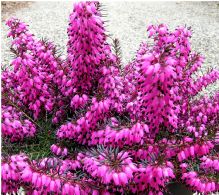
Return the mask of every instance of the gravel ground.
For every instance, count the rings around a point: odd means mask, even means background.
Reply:
[[[16,1],[16,2],[11,1],[9,2],[5,1],[1,1],[1,12],[3,13],[1,17],[2,22],[3,21],[9,17],[18,10],[24,8],[24,7],[28,7],[31,3],[32,2],[19,1],[21,2]]]
[[[148,40],[146,36],[146,26],[151,23],[155,24],[166,23],[172,30],[179,25],[184,25],[191,26],[193,30],[192,45],[193,49],[203,54],[206,58],[204,66],[199,72],[201,74],[212,67],[219,69],[219,2],[137,2],[111,2],[107,1],[103,3],[106,15],[105,20],[107,20],[106,25],[107,32],[112,35],[113,38],[117,38],[120,40],[122,51],[122,62],[125,64],[134,58],[137,49],[142,40]],[[39,38],[44,37],[54,41],[59,47],[63,48],[64,54],[66,53],[67,34],[66,30],[68,23],[68,16],[72,9],[72,1],[64,2],[34,2],[27,7],[16,11],[13,15],[28,23],[31,31],[33,33]],[[8,44],[10,40],[6,38],[7,27],[2,24],[2,33],[1,35],[2,45],[1,49],[2,53],[2,61],[3,65],[8,65],[11,59]],[[213,90],[219,90],[219,82],[206,89],[209,93]],[[2,12],[2,18],[5,18],[6,12]]]

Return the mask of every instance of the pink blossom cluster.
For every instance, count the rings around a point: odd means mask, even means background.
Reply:
[[[24,167],[26,167],[28,163],[26,162],[27,158],[27,156],[23,155],[14,155],[10,157],[9,157],[8,161],[4,161],[4,158],[2,161],[1,165],[2,169],[1,170],[2,188],[2,193],[4,193],[17,192],[18,190],[21,186],[20,182],[19,182],[21,178],[19,177],[21,176],[20,171],[24,169]]]
[[[202,144],[195,144],[194,146],[184,147],[184,149],[180,151],[177,155],[178,159],[180,162],[187,159],[191,157],[194,158],[196,156],[202,156],[207,154],[211,151],[210,150],[214,148],[214,145],[209,141],[206,142]]]
[[[200,165],[201,168],[204,169],[208,170],[208,169],[217,171],[218,173],[219,171],[219,158],[215,158],[214,156],[215,159],[210,158],[206,156],[204,156],[201,158],[202,162]]]
[[[201,77],[199,77],[194,83],[193,82],[191,87],[193,91],[193,93],[192,91],[193,95],[196,95],[199,91],[200,93],[201,89],[209,85],[210,84],[214,83],[217,79],[218,81],[219,75],[219,71],[215,70],[212,70],[212,71],[208,73]]]
[[[60,56],[54,43],[44,40],[39,40],[30,33],[26,24],[15,18],[9,19],[6,24],[9,28],[8,36],[12,38],[12,45],[11,49],[15,56],[10,67],[2,71],[2,130],[3,140],[8,138],[13,142],[23,140],[27,137],[32,137],[33,143],[35,134],[45,129],[37,129],[40,124],[51,127],[51,140],[56,140],[56,144],[52,144],[50,148],[53,155],[37,160],[32,160],[26,155],[18,154],[7,157],[2,157],[2,193],[8,193],[17,192],[20,187],[24,188],[27,194],[71,194],[82,195],[138,194],[161,195],[168,190],[169,182],[181,182],[194,192],[207,193],[219,191],[218,170],[219,95],[218,91],[213,96],[200,96],[199,92],[219,79],[219,70],[211,70],[202,76],[197,76],[197,72],[204,62],[204,56],[192,51],[190,40],[192,34],[191,27],[180,26],[171,32],[165,24],[147,26],[147,30],[153,42],[149,45],[145,42],[141,43],[135,57],[130,63],[122,68],[116,46],[111,46],[107,41],[108,36],[105,30],[105,24],[102,19],[101,6],[99,2],[76,2],[69,18],[67,50],[67,57]]]
[[[37,163],[32,162],[25,156],[22,154],[20,155],[13,155],[8,159],[4,159],[5,161],[2,165],[2,177],[3,183],[2,191],[3,193],[10,192],[16,192],[22,185],[26,190],[26,194],[44,194],[52,192],[56,194],[60,193],[64,195],[65,194],[75,194],[79,195],[82,194],[86,194],[90,191],[89,188],[85,189],[82,189],[81,185],[77,184],[76,180],[78,180],[76,176],[66,169],[68,173],[66,177],[70,181],[63,179],[64,172],[60,171],[61,172],[56,172],[53,170],[55,165],[51,165],[52,161],[54,163],[56,162],[46,159],[44,160],[50,168],[47,167],[43,169],[41,161],[39,167]],[[50,171],[49,175],[47,172],[48,168]],[[28,188],[31,184],[32,188]]]
[[[136,123],[131,127],[129,128],[125,127],[119,130],[115,128],[111,128],[110,126],[106,126],[106,128],[102,130],[97,131],[93,131],[91,134],[90,140],[88,140],[88,145],[95,145],[99,144],[113,146],[117,147],[118,146],[122,148],[124,145],[143,144],[143,139],[145,134],[148,133],[149,133],[148,126],[145,124]]]
[[[89,132],[97,126],[97,122],[103,119],[106,114],[110,111],[110,103],[109,99],[107,99],[99,101],[95,98],[92,98],[92,101],[90,106],[85,114],[85,116],[83,116],[76,121],[75,123],[69,122],[68,123],[63,125],[58,129],[57,133],[57,137],[62,138],[73,138],[79,142],[82,143],[86,143],[86,137],[89,137]]]
[[[135,85],[135,98],[131,98],[133,103],[129,102],[129,110],[132,111],[135,109],[134,115],[136,115],[136,106],[141,114],[138,114],[141,118],[146,119],[150,122],[149,128],[156,133],[158,132],[160,124],[164,124],[166,127],[173,128],[177,128],[180,109],[179,105],[176,105],[176,102],[180,101],[179,81],[182,77],[181,72],[184,67],[190,51],[190,44],[188,40],[190,36],[191,32],[180,27],[173,32],[170,33],[166,25],[152,26],[148,26],[149,36],[154,38],[154,46],[149,46],[145,44],[141,45],[136,57],[135,62],[131,64],[129,68],[132,70],[127,73],[126,77],[133,77],[133,85]],[[180,53],[179,57],[177,57],[176,53]],[[182,48],[181,44],[184,45]]]
[[[154,145],[155,144],[148,144],[148,145],[143,148],[144,147],[140,147],[137,149],[130,149],[129,151],[132,156],[134,156],[134,158],[135,160],[139,160],[143,159],[148,161],[152,161],[152,157],[157,157],[159,153],[159,147]]]
[[[75,109],[82,107],[86,106],[85,105],[88,101],[88,96],[84,94],[80,97],[79,95],[76,95],[72,98],[71,103],[71,107]]]
[[[73,159],[68,159],[68,158],[64,160],[54,157],[55,158],[44,158],[38,161],[34,160],[32,162],[34,166],[36,166],[41,169],[49,169],[51,171],[57,171],[61,174],[63,174],[67,171],[74,171],[79,168],[81,168],[81,164],[79,160],[77,159],[71,160]]]
[[[133,155],[135,160],[141,160],[143,159],[149,161],[147,162],[152,162],[160,156],[163,156],[163,158],[169,159],[175,156],[176,156],[179,151],[178,144],[181,145],[184,143],[177,143],[177,141],[175,139],[171,140],[172,139],[167,140],[166,138],[162,138],[164,139],[157,141],[159,142],[155,142],[154,139],[148,139],[141,145],[136,145],[132,148],[129,149],[129,152]]]
[[[69,39],[67,46],[68,56],[67,60],[71,67],[68,75],[67,76],[67,83],[62,82],[62,89],[69,92],[65,95],[71,96],[75,91],[81,92],[85,92],[92,89],[93,83],[98,80],[100,71],[99,68],[105,63],[110,64],[115,60],[115,56],[111,53],[110,46],[107,44],[106,39],[105,29],[101,18],[101,14],[98,8],[100,2],[81,2],[75,5],[73,11],[70,15],[69,22],[69,26],[67,30]]]
[[[52,152],[52,153],[58,156],[67,156],[68,154],[68,149],[66,148],[62,148],[55,144],[53,144],[53,146],[52,144],[50,148]]]
[[[191,187],[194,191],[198,191],[204,193],[208,193],[214,191],[218,191],[219,189],[219,184],[213,180],[207,178],[203,176],[204,177],[198,177],[198,176],[197,172],[193,171],[191,171],[182,174],[182,180],[184,180],[187,185]]]
[[[108,184],[112,183],[116,186],[126,186],[131,179],[133,178],[133,174],[137,171],[137,167],[133,164],[132,160],[129,156],[127,152],[120,152],[116,155],[108,154],[110,152],[106,151],[108,152],[104,151],[105,155],[101,154],[97,156],[93,156],[91,157],[87,156],[86,155],[82,161],[84,165],[84,169],[89,173],[90,173],[93,178],[99,178],[100,181],[104,184]],[[115,168],[113,170],[111,166],[111,164],[115,164]]]
[[[105,96],[110,99],[110,100],[112,103],[112,107],[119,113],[120,113],[124,112],[123,105],[126,99],[124,89],[123,79],[121,76],[121,74],[118,67],[114,66],[107,67],[105,66],[100,69],[102,76],[99,80],[99,87],[100,91],[102,88],[103,92],[104,96]]]
[[[136,183],[136,188],[133,189],[134,194],[135,193],[139,191],[142,192],[146,190],[144,189],[148,190],[148,194],[162,194],[163,189],[165,186],[167,182],[168,182],[175,177],[173,169],[174,168],[172,163],[168,161],[167,160],[166,165],[161,166],[151,165],[147,165],[146,167],[142,166],[138,169],[138,173],[135,176],[134,182]]]
[[[36,126],[31,121],[26,118],[22,112],[18,112],[14,107],[10,106],[6,106],[2,105],[2,136],[10,138],[10,139],[12,142],[22,140],[26,137],[32,137],[35,135],[36,131]]]
[[[148,27],[149,34],[154,40],[154,45],[152,46],[142,43],[136,57],[135,61],[129,64],[125,69],[125,78],[132,83],[131,91],[130,101],[127,105],[128,111],[133,114],[131,118],[145,118],[150,121],[152,121],[149,127],[151,131],[157,132],[160,122],[173,131],[177,129],[178,125],[185,124],[189,117],[184,115],[188,113],[188,109],[190,100],[189,101],[189,96],[195,96],[201,89],[214,82],[219,78],[217,70],[213,70],[202,77],[199,77],[195,82],[192,77],[192,74],[196,72],[203,62],[203,57],[195,53],[191,53],[191,47],[188,39],[191,37],[191,31],[183,27],[179,27],[173,32],[169,31],[166,25],[162,25],[156,26],[152,25]],[[204,130],[206,128],[200,125],[201,130],[189,130],[197,136],[200,136],[205,133]],[[213,116],[219,116],[217,114]]]
[[[200,123],[205,124],[209,122],[211,123],[209,124],[214,124],[218,118],[219,107],[218,104],[219,99],[219,95],[217,92],[213,97],[209,98],[210,97],[204,97],[200,100],[198,100],[194,106],[194,107],[191,108],[191,116],[192,114],[190,121],[195,120],[196,123]]]
[[[183,119],[182,124],[187,130],[189,133],[194,134],[195,137],[199,137],[206,136],[208,133],[208,131],[206,131],[206,127],[207,129],[210,124],[210,126],[216,123],[217,120],[218,122],[219,114],[218,116],[219,111],[219,107],[218,105],[219,97],[217,92],[215,95],[209,98],[210,97],[204,97],[201,99],[196,101],[190,109],[191,111],[190,117],[185,119]]]
[[[4,76],[6,79],[6,86],[7,84],[7,77],[13,76],[13,88],[9,89],[13,91],[13,98],[17,98],[21,104],[25,106],[32,111],[35,119],[39,117],[39,115],[43,110],[51,112],[54,106],[56,98],[55,95],[55,87],[56,83],[54,78],[54,74],[59,67],[60,59],[56,57],[54,52],[55,46],[50,42],[46,42],[41,40],[37,40],[28,30],[26,24],[22,22],[15,18],[10,19],[6,22],[10,29],[8,36],[13,38],[12,44],[12,48],[14,53],[16,57],[12,62],[13,69],[9,76],[5,75]]]

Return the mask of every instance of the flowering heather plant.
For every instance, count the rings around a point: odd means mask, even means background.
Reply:
[[[66,59],[60,56],[56,47],[52,42],[45,40],[40,40],[30,33],[26,24],[15,18],[11,18],[7,23],[9,30],[8,36],[12,38],[11,50],[15,56],[9,68],[2,71],[2,130],[3,144],[2,167],[2,194],[16,192],[21,186],[27,194],[90,194],[94,195],[125,194],[139,194],[160,195],[168,192],[168,184],[179,181],[193,191],[205,194],[219,191],[219,157],[217,148],[219,141],[219,91],[210,97],[199,96],[199,92],[204,88],[219,79],[219,70],[211,70],[204,75],[194,78],[194,74],[203,65],[204,57],[192,51],[190,41],[192,33],[190,28],[178,27],[171,32],[165,24],[151,25],[147,28],[150,37],[154,42],[151,46],[146,43],[141,44],[134,60],[122,68],[119,53],[118,39],[114,41],[114,47],[108,44],[99,2],[80,2],[75,4],[69,19],[67,51]]]

